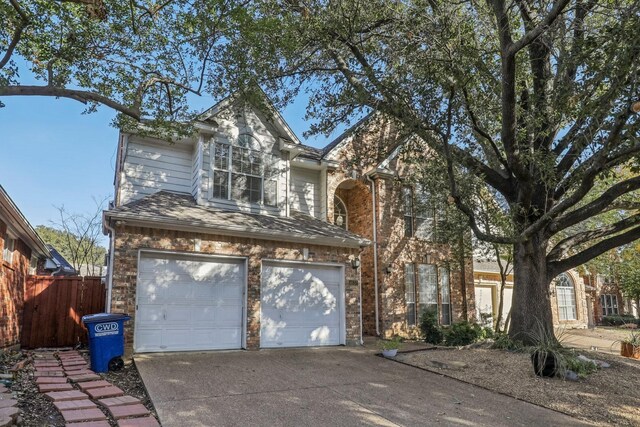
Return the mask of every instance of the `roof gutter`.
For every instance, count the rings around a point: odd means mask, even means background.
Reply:
[[[11,228],[19,227],[20,237],[29,245],[31,249],[35,249],[43,257],[51,257],[50,251],[49,251],[44,242],[37,233],[1,185],[0,186],[0,204],[10,217],[9,220],[14,224],[6,224]]]
[[[103,227],[107,230],[110,237],[109,254],[108,268],[107,275],[107,293],[105,305],[105,311],[110,314],[111,310],[112,289],[113,285],[114,260],[115,238],[115,229],[111,227],[107,218],[106,213],[103,213]]]
[[[369,246],[371,242],[365,239],[345,239],[334,237],[321,236],[315,237],[307,235],[305,236],[294,236],[290,233],[286,232],[265,232],[260,229],[254,228],[238,227],[230,228],[214,227],[200,223],[178,220],[169,220],[150,218],[145,218],[135,215],[129,215],[105,211],[105,220],[115,219],[125,221],[127,225],[151,228],[162,228],[183,231],[239,237],[267,240],[275,240],[288,242],[347,248],[361,248]]]

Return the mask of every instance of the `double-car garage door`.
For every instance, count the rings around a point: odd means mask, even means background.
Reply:
[[[134,351],[141,352],[238,349],[244,346],[246,273],[245,259],[163,254],[142,252],[138,268],[137,303],[135,323]],[[303,263],[263,262],[261,278],[261,347],[285,347],[335,345],[344,343],[343,271],[341,267]]]

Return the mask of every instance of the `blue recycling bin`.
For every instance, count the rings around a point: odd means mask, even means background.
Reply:
[[[82,320],[88,331],[91,367],[94,372],[105,372],[122,369],[124,365],[122,358],[124,351],[124,322],[130,320],[130,316],[124,314],[108,313],[99,313],[83,316]]]

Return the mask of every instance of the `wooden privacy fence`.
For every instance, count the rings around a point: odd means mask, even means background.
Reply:
[[[79,342],[87,343],[86,330],[81,323],[82,315],[104,312],[105,306],[105,287],[100,277],[63,276],[59,277],[47,276],[29,276],[26,283],[21,342],[23,348],[74,346]]]

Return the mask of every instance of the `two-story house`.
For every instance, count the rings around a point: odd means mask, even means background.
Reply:
[[[202,114],[195,124],[197,135],[172,143],[131,133],[121,133],[118,147],[114,203],[104,214],[104,225],[111,237],[107,305],[109,311],[129,313],[132,317],[125,332],[127,352],[140,352],[340,345],[360,343],[363,335],[412,335],[422,311],[435,309],[444,325],[474,314],[471,259],[463,269],[449,269],[449,245],[432,243],[424,231],[435,218],[414,212],[415,190],[402,175],[396,153],[372,165],[357,167],[347,160],[354,155],[355,143],[375,143],[377,122],[367,118],[347,132],[321,150],[303,145],[276,111],[266,113],[231,97]]]

